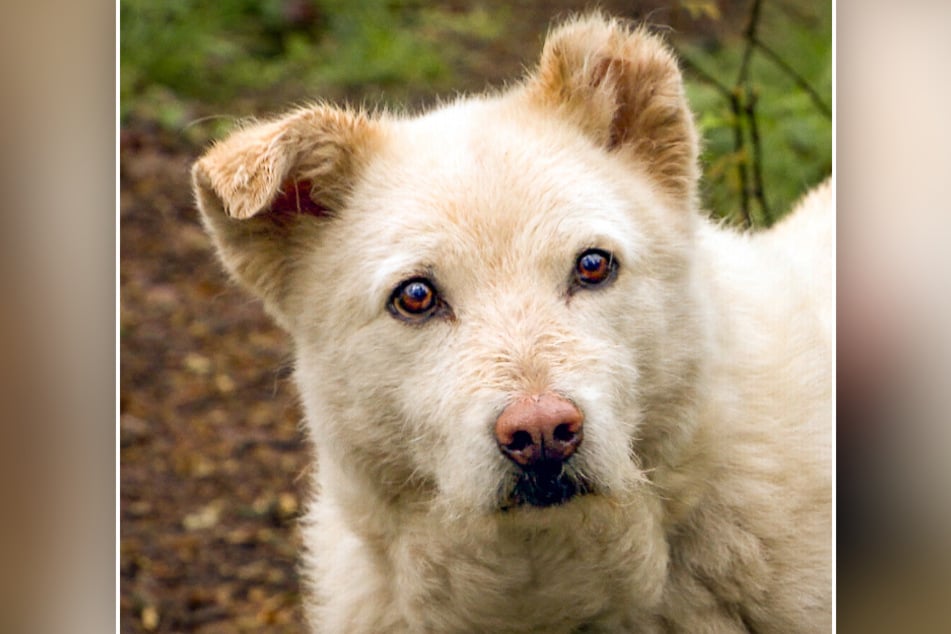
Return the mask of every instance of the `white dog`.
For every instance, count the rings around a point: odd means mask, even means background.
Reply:
[[[833,216],[829,185],[811,194],[792,216],[768,232],[747,236],[711,225],[697,209],[698,141],[675,60],[660,38],[597,14],[570,21],[551,33],[536,71],[506,92],[461,99],[412,119],[317,106],[246,127],[210,149],[193,170],[202,215],[228,270],[258,297],[295,340],[298,384],[318,458],[317,493],[305,526],[311,627],[318,632],[817,632],[831,629],[830,479]]]

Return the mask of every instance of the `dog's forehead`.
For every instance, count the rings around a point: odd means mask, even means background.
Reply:
[[[633,265],[651,250],[639,216],[655,202],[649,184],[563,122],[535,120],[502,104],[462,103],[417,119],[394,122],[359,180],[351,198],[351,208],[340,227],[347,235],[332,242],[338,245],[361,244],[362,295],[373,305],[405,279],[417,276],[433,278],[451,297],[456,289],[508,282],[523,286],[535,280],[550,288],[568,276],[575,258],[586,248],[602,248],[615,254],[623,262]]]
[[[619,184],[631,174],[622,174],[607,156],[580,134],[562,124],[536,119],[503,104],[462,102],[418,118],[397,122],[389,132],[385,146],[372,165],[358,193],[363,207],[378,210],[384,207],[388,225],[394,229],[394,241],[423,251],[434,235],[445,243],[457,238],[461,249],[466,244],[488,256],[487,248],[518,249],[533,241],[561,245],[568,236],[583,241],[606,235],[631,235],[630,209],[638,204],[630,195],[630,182]]]
[[[514,107],[505,107],[506,101],[485,103],[474,101],[456,104],[398,124],[391,132],[389,150],[406,169],[406,176],[420,185],[438,188],[442,194],[457,192],[488,207],[496,207],[505,199],[519,196],[540,199],[572,197],[594,184],[597,178],[599,152],[586,138],[572,128]],[[483,209],[482,215],[490,214],[492,209]]]

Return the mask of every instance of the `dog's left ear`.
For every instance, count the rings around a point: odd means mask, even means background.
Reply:
[[[529,99],[535,104],[569,118],[605,149],[639,162],[664,192],[676,201],[691,204],[696,193],[698,142],[691,113],[686,102],[682,79],[674,55],[660,37],[650,34],[642,27],[633,26],[595,14],[571,20],[552,31],[546,41],[539,65],[529,79],[526,87]]]

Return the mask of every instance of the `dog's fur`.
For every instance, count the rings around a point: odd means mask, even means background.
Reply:
[[[830,468],[833,217],[829,184],[809,195],[791,217],[765,233],[741,234],[712,225],[697,211],[698,143],[676,62],[659,37],[597,14],[570,20],[550,34],[536,71],[506,92],[458,100],[413,118],[315,106],[244,128],[209,150],[194,166],[194,182],[204,220],[229,271],[258,297],[296,342],[296,377],[318,459],[317,492],[305,525],[311,624],[319,632],[820,632],[831,628]],[[552,507],[518,503],[511,495],[518,468],[500,452],[492,430],[501,411],[519,398],[548,392],[570,399],[584,414],[584,439],[565,471],[585,492]],[[414,276],[429,279],[440,295],[440,310],[426,321],[401,320],[390,308],[393,289]],[[571,278],[579,253],[593,247],[612,253],[619,265],[613,282],[597,288],[579,288]]]

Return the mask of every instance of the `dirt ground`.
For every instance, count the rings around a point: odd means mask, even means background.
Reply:
[[[195,150],[150,129],[131,129],[121,134],[121,306],[120,321],[121,369],[120,426],[121,478],[120,522],[121,631],[198,632],[300,632],[296,553],[299,547],[295,524],[307,481],[308,452],[298,427],[299,413],[289,380],[290,360],[287,340],[267,319],[260,308],[228,282],[217,263],[193,207],[187,176]]]
[[[188,181],[189,165],[201,150],[177,135],[140,122],[131,122],[121,130],[120,149],[120,488],[120,632],[302,632],[297,555],[300,545],[297,523],[309,487],[310,451],[299,426],[300,414],[291,380],[290,342],[266,317],[260,307],[226,279],[199,224]],[[536,8],[514,30],[525,34],[498,44],[488,65],[484,58],[459,80],[462,88],[518,75],[535,54],[552,12]]]

